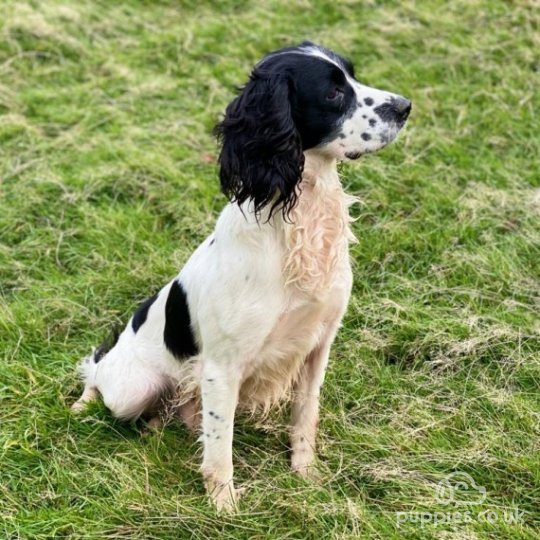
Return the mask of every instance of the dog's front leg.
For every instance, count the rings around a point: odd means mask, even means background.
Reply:
[[[204,448],[202,471],[208,495],[218,510],[230,511],[234,510],[237,498],[237,493],[234,487],[233,480],[232,446],[233,438],[234,417],[238,399],[240,376],[237,369],[233,368],[231,363],[223,363],[210,359],[204,359],[201,382],[202,404],[202,437]]]
[[[294,387],[294,395],[292,407],[291,430],[290,436],[291,446],[291,467],[293,471],[304,477],[312,477],[317,474],[313,464],[315,456],[316,437],[319,419],[319,402],[320,390],[323,383],[331,346],[334,340],[341,319],[341,315],[329,324],[325,335],[321,341],[308,355],[302,368],[299,378]]]

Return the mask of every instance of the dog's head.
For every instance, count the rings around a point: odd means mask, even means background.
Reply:
[[[352,64],[338,54],[308,41],[296,47],[286,48],[270,53],[255,66],[249,80],[237,98],[227,107],[225,117],[216,129],[224,144],[219,158],[221,183],[224,193],[240,204],[247,200],[252,200],[256,213],[271,201],[271,211],[281,207],[286,214],[296,203],[296,187],[301,178],[305,150],[316,148],[329,157],[341,160],[351,160],[382,148],[394,139],[407,120],[411,109],[411,102],[404,97],[362,85],[355,78]]]

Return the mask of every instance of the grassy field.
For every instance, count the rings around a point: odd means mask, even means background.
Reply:
[[[421,539],[538,538],[540,523],[540,10],[536,1],[249,1],[124,2],[3,0],[0,11],[0,539],[356,538]],[[381,153],[342,167],[343,184],[364,202],[354,210],[358,243],[353,248],[355,284],[352,302],[334,348],[323,396],[319,451],[320,483],[307,483],[288,473],[286,414],[276,414],[263,423],[239,419],[234,439],[237,483],[249,487],[236,516],[217,516],[206,501],[199,473],[200,447],[180,424],[146,435],[141,428],[116,422],[96,403],[84,417],[73,417],[68,408],[80,392],[76,362],[106,335],[111,324],[125,322],[137,304],[175,275],[195,246],[208,234],[225,199],[218,191],[215,161],[217,147],[210,130],[252,66],[266,51],[307,39],[320,42],[351,57],[363,82],[403,94],[415,102],[411,121],[396,144]],[[488,497],[467,506],[459,497],[447,505],[437,494],[438,483],[455,471],[469,475]],[[469,512],[469,518],[450,516],[456,512]]]

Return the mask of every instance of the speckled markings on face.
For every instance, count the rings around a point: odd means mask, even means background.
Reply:
[[[333,133],[320,143],[319,147],[324,148],[337,159],[356,159],[366,153],[370,153],[381,149],[395,138],[403,125],[410,108],[410,103],[399,95],[363,85],[354,78],[354,72],[352,66],[348,61],[336,54],[321,47],[310,44],[299,48],[297,52],[321,59],[334,65],[341,69],[345,77],[347,85],[354,91],[355,100],[343,111],[341,120],[337,124]],[[409,109],[405,112],[396,110],[395,103],[409,103]]]

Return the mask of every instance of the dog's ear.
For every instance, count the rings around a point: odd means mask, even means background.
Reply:
[[[223,121],[217,125],[215,131],[222,142],[222,149],[219,158],[221,187],[224,193],[234,202],[241,204],[247,200],[252,200],[255,213],[259,215],[262,208],[271,203],[269,218],[275,209],[282,209],[284,216],[295,206],[297,196],[296,187],[301,178],[304,162],[301,139],[293,120],[291,111],[292,85],[287,75],[265,72],[257,68],[252,74],[249,81],[237,98],[233,100],[227,108]]]

